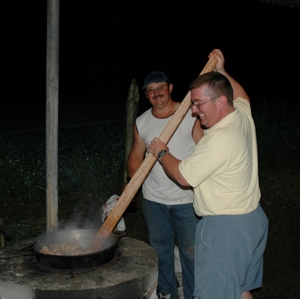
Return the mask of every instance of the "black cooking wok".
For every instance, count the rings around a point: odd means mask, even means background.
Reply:
[[[78,245],[83,248],[87,248],[91,244],[97,233],[97,230],[87,229],[78,229],[76,230],[66,230],[45,235],[38,238],[31,246],[33,252],[39,264],[45,267],[59,269],[84,269],[96,267],[109,262],[114,258],[117,247],[118,239],[119,239],[115,234],[111,233],[107,241],[99,251],[93,253],[80,255],[53,255],[41,253],[41,249],[45,246],[49,247],[52,244],[62,245],[63,244]]]

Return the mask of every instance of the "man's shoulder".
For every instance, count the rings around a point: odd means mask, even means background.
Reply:
[[[150,108],[148,109],[139,116],[137,117],[137,121],[139,119],[140,120],[148,116],[149,114],[152,115],[152,108]]]

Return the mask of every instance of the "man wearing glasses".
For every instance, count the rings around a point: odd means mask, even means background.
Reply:
[[[195,285],[194,298],[252,298],[250,291],[262,286],[263,256],[267,240],[268,226],[268,219],[259,204],[260,194],[258,179],[258,170],[257,147],[255,127],[251,114],[250,102],[248,96],[240,84],[235,81],[224,69],[225,60],[221,51],[215,48],[208,57],[214,56],[217,60],[215,71],[198,77],[190,85],[192,103],[190,109],[200,117],[202,125],[206,127],[203,137],[190,156],[182,160],[170,151],[163,156],[161,163],[167,175],[180,185],[194,188],[194,208],[197,215],[202,217],[196,228],[195,249]],[[161,151],[169,151],[168,147],[157,138],[150,144],[149,151],[157,157]]]
[[[142,188],[143,194],[142,210],[147,226],[150,243],[158,255],[158,283],[157,292],[158,298],[178,298],[177,281],[174,266],[174,247],[176,242],[179,249],[182,272],[183,290],[185,298],[193,298],[194,282],[194,250],[195,230],[198,220],[193,208],[193,191],[189,188],[184,188],[169,179],[158,161],[157,161],[145,181]],[[132,177],[139,167],[147,153],[147,149],[151,141],[155,136],[159,136],[181,103],[172,100],[171,94],[173,87],[167,75],[159,71],[151,73],[145,78],[143,88],[148,99],[153,106],[137,118],[134,128],[134,143],[128,158],[128,176]],[[189,111],[168,143],[169,149],[182,160],[192,153],[203,134],[199,120],[190,113]]]

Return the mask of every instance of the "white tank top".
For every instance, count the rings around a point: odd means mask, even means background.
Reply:
[[[163,204],[170,205],[184,204],[193,202],[193,191],[190,189],[184,189],[180,187],[168,178],[158,160],[154,165],[151,171],[145,180],[142,189],[144,198],[148,200]],[[196,145],[192,135],[192,130],[196,119],[191,114],[190,109],[170,140],[168,146],[171,154],[178,159],[182,160],[190,155],[193,151]],[[172,116],[167,118],[161,119],[154,117],[152,113],[152,107],[136,119],[137,131],[146,144],[147,148],[154,137],[159,137],[161,133],[168,123]]]

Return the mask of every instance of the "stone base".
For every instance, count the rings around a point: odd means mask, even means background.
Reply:
[[[78,272],[56,272],[41,270],[37,267],[33,267],[30,263],[34,258],[34,256],[24,256],[20,254],[20,250],[33,244],[34,239],[23,241],[12,245],[0,250],[0,298],[8,298],[12,299],[25,298],[44,298],[61,299],[65,298],[82,299],[101,299],[152,298],[156,298],[156,290],[158,273],[157,264],[157,255],[152,247],[145,243],[138,240],[124,237],[119,242],[118,255],[114,262],[90,271]]]

